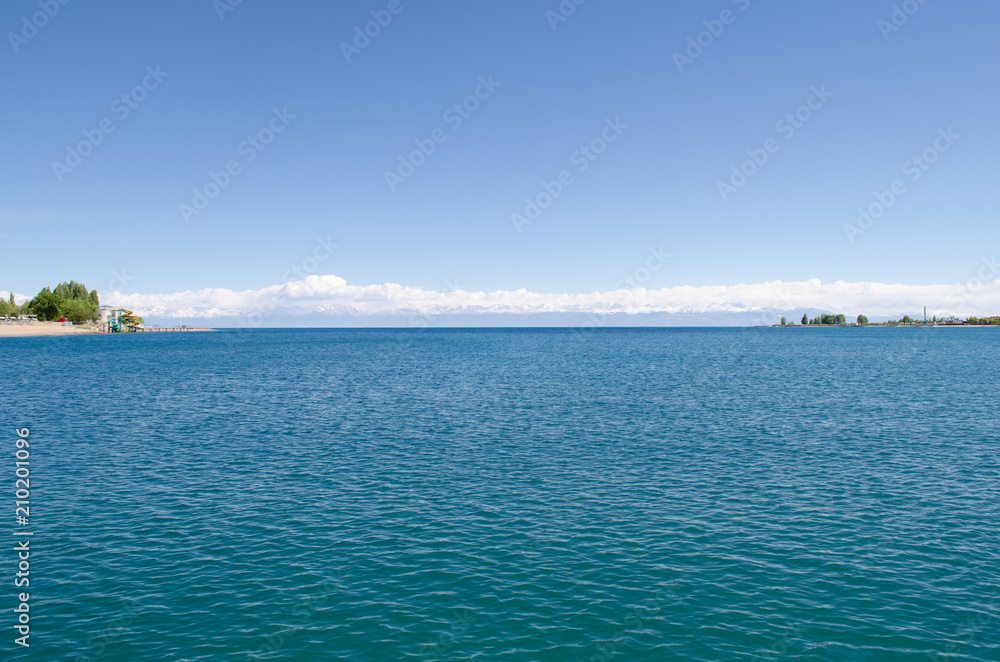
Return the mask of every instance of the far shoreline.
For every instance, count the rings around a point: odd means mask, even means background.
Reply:
[[[58,322],[36,321],[32,323],[0,323],[0,338],[31,337],[54,337],[112,335],[141,335],[165,333],[208,332],[232,330],[241,327],[191,327],[145,328],[135,333],[125,332],[110,334],[103,330],[101,324],[89,323],[68,325]],[[782,329],[883,329],[906,328],[912,329],[931,328],[1000,328],[998,325],[944,324],[884,325],[878,323],[859,326],[855,324],[839,325],[783,325],[778,324],[766,326],[743,325],[711,326],[651,326],[647,325],[631,326],[609,325],[604,329],[755,329],[771,328]],[[573,331],[592,330],[587,327],[578,326],[542,327],[507,326],[411,327],[353,326],[349,327],[333,326],[329,327],[276,327],[260,330],[370,330],[374,331],[439,330],[468,330],[561,329]]]
[[[938,329],[949,328],[1000,328],[1000,326],[987,324],[921,324],[907,325],[903,324],[889,325],[884,324],[852,325],[784,325],[776,324],[763,328],[812,329],[829,329],[833,328],[856,329],[880,329],[903,328],[911,329],[932,328]]]

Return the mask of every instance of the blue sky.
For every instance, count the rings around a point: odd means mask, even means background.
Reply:
[[[256,290],[291,280],[288,269],[307,264],[321,237],[338,245],[312,272],[360,286],[393,283],[435,292],[451,289],[581,293],[614,290],[656,250],[669,252],[670,260],[640,279],[646,288],[819,280],[930,285],[966,282],[1000,242],[993,195],[1000,130],[996,121],[1000,7],[994,2],[911,1],[905,23],[888,33],[895,3],[869,0],[770,3],[754,0],[673,3],[586,1],[556,24],[559,1],[464,3],[423,0],[279,3],[247,0],[220,15],[222,1],[52,3],[42,28],[24,28],[48,2],[13,0],[0,7],[0,109],[4,120],[0,168],[3,289],[28,294],[71,277],[103,291],[166,293],[205,288]],[[566,169],[573,178],[538,218],[518,232],[512,219]],[[723,197],[718,186],[756,150],[758,157],[769,139],[778,147],[741,187]],[[232,160],[237,172],[208,206],[186,222],[181,211]],[[852,237],[844,229],[898,180],[903,187],[881,217]],[[429,139],[435,150],[403,181],[390,188],[385,173]],[[814,88],[832,92],[791,135],[777,123],[809,100]],[[599,138],[610,121],[621,133],[581,172],[578,149]],[[373,20],[372,12],[392,20],[348,59],[342,45]],[[87,132],[101,141],[71,172],[55,167]],[[679,70],[675,57],[700,35],[705,48]],[[914,182],[909,159],[930,149],[935,159]],[[448,110],[478,92],[460,126]],[[244,141],[262,131],[274,140],[257,150]],[[934,149],[940,131],[951,129],[947,152]],[[127,114],[120,98],[137,90]]]

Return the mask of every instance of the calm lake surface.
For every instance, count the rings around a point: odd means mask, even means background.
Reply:
[[[2,339],[6,484],[13,486],[14,426],[31,427],[31,649],[15,647],[13,581],[3,580],[6,620],[0,658],[22,660],[474,660],[478,661],[679,660],[999,660],[1000,651],[1000,329],[609,329],[605,330],[300,330]],[[0,560],[9,579],[18,563],[10,543]]]

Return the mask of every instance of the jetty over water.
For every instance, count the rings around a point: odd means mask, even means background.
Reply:
[[[180,332],[203,331],[212,331],[213,329],[205,327],[190,327],[186,326],[174,327],[163,327],[153,326],[151,327],[143,326],[137,328],[135,332],[151,333],[152,332]]]
[[[138,316],[131,310],[109,306],[101,306],[99,324],[101,333],[179,332],[196,331],[210,331],[210,328],[195,328],[186,326],[170,327],[146,326],[142,318]]]

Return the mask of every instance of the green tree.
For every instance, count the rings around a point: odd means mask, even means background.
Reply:
[[[74,299],[63,301],[61,308],[61,315],[74,323],[81,323],[90,321],[96,318],[96,308],[86,300]]]
[[[19,314],[19,307],[13,302],[13,295],[11,292],[9,301],[0,300],[0,316],[13,316]]]
[[[824,325],[832,325],[836,324],[836,317],[831,314],[823,314],[820,319],[820,323]]]
[[[63,282],[56,286],[53,293],[65,300],[88,300],[91,295],[84,284],[71,280],[69,283]]]
[[[861,314],[857,316],[857,323],[859,326],[863,326],[868,324],[869,323],[868,319],[865,315]]]
[[[843,314],[837,314],[835,318],[837,326],[838,325],[842,325],[846,324],[846,316]]]
[[[785,317],[781,317],[780,324],[782,326],[787,326],[787,320]]]
[[[39,320],[48,321],[55,320],[59,318],[61,307],[63,303],[63,299],[51,291],[46,286],[28,305],[28,310],[32,313],[38,316]]]
[[[910,324],[914,321],[908,315],[904,315],[901,321],[902,324]]]
[[[807,315],[808,314],[803,314],[802,321],[801,319],[801,324],[805,326],[809,324],[809,319]]]
[[[96,307],[100,305],[98,293],[96,289],[90,291],[89,295],[89,299],[90,303]]]

